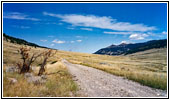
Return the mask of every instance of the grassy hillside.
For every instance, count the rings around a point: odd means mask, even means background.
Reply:
[[[47,65],[46,66],[46,70],[45,74],[48,74],[46,83],[40,85],[36,85],[32,83],[28,83],[26,80],[28,79],[25,79],[23,74],[13,73],[8,73],[7,74],[6,69],[11,66],[16,66],[16,63],[21,61],[20,56],[17,52],[18,49],[25,45],[20,45],[12,43],[5,41],[3,41],[3,96],[6,97],[17,97],[15,96],[22,97],[62,97],[75,96],[79,96],[81,95],[76,92],[78,89],[78,87],[76,83],[72,80],[72,76],[68,73],[68,71],[65,66],[61,63],[61,59],[58,58],[60,57],[56,57],[56,56],[50,59],[49,60]],[[39,64],[42,63],[42,59],[40,58],[33,63],[34,70],[35,69],[32,73],[35,75],[37,75],[40,67]],[[42,52],[47,49],[43,48],[37,48],[31,47],[31,53],[40,52]],[[18,80],[17,84],[11,84],[11,81],[10,83],[9,78],[14,78]],[[52,62],[56,61],[55,62],[55,63]],[[29,47],[31,46],[26,46]],[[54,73],[56,74],[51,74]]]
[[[157,60],[158,62],[158,60],[164,64],[166,64],[167,63],[165,59],[167,58],[167,48],[162,48],[158,49],[153,49],[140,52],[131,54],[127,56],[132,57],[137,59],[141,59],[141,60],[143,59],[148,60],[146,59],[151,60]]]
[[[28,42],[22,39],[16,38],[8,35],[4,33],[3,34],[3,40],[5,40],[5,41],[17,44],[30,46],[34,47],[47,48],[47,47],[40,46],[34,43]]]
[[[15,73],[11,75],[11,74],[5,72],[5,68],[9,66],[17,64],[15,63],[19,61],[20,61],[20,57],[17,52],[17,51],[22,45],[15,44],[4,41],[3,44],[3,64],[4,72],[3,76],[4,80],[3,84],[4,92],[4,96],[28,96],[28,95],[32,90],[36,94],[32,94],[29,96],[70,96],[70,92],[74,94],[73,96],[80,96],[74,92],[77,90],[76,84],[73,82],[71,77],[67,70],[64,66],[60,61],[61,59],[65,59],[72,63],[84,65],[105,71],[106,72],[116,75],[121,76],[126,78],[154,88],[162,89],[166,90],[167,86],[167,62],[166,64],[167,59],[166,52],[167,52],[166,48],[160,49],[153,49],[148,51],[137,53],[132,55],[124,56],[117,56],[99,55],[93,54],[81,53],[62,51],[58,50],[57,54],[54,57],[50,58],[48,64],[46,73],[51,73],[51,71],[55,71],[62,70],[62,74],[60,73],[50,76],[49,80],[46,85],[41,86],[37,86],[31,85],[25,82],[22,75],[19,75]],[[14,77],[18,79],[19,81],[18,85],[10,85],[9,80],[8,82],[7,77]],[[40,52],[45,50],[45,48],[33,48],[32,46],[32,52]],[[32,65],[38,67],[40,63],[43,60],[39,59]],[[30,87],[27,89],[23,87],[25,87]],[[53,62],[57,62],[59,64],[57,64]],[[19,89],[19,86],[21,86],[21,89]],[[54,88],[52,87],[57,87],[58,88]],[[14,91],[18,91],[19,92],[14,92]]]
[[[147,50],[153,49],[166,48],[167,46],[167,39],[163,39],[161,40],[153,40],[141,43],[127,44],[123,43],[119,45],[112,45],[108,47],[104,48],[101,49],[94,53],[96,54],[111,55],[126,55],[135,53]]]

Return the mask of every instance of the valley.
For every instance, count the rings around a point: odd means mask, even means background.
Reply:
[[[77,97],[88,96],[85,92],[78,92],[81,90],[80,87],[76,81],[74,75],[69,71],[67,67],[63,61],[63,59],[67,60],[69,63],[81,65],[91,68],[95,68],[95,70],[101,70],[101,73],[106,73],[110,75],[114,75],[115,79],[118,75],[121,80],[131,80],[133,85],[135,81],[139,85],[150,86],[145,88],[152,87],[151,91],[158,91],[151,95],[144,95],[146,94],[136,95],[130,92],[130,95],[124,95],[120,93],[119,95],[109,95],[113,97],[116,96],[126,97],[127,96],[162,96],[166,96],[167,82],[167,57],[166,59],[167,52],[167,48],[153,49],[148,50],[139,52],[124,56],[122,55],[118,56],[102,55],[82,53],[72,52],[57,50],[57,52],[54,56],[50,58],[46,67],[47,70],[44,74],[48,76],[48,80],[45,84],[41,85],[28,84],[25,80],[24,75],[20,75],[16,73],[6,73],[6,69],[11,66],[16,66],[17,61],[21,61],[20,56],[17,52],[19,48],[26,45],[20,45],[15,43],[11,43],[3,40],[3,80],[4,78],[3,85],[4,97],[14,96],[24,97],[22,96],[33,96],[37,97],[45,96],[49,97],[58,96],[64,97],[71,96]],[[32,66],[35,70],[32,72],[36,75],[40,65],[39,65],[42,59],[37,59]],[[42,52],[48,48],[32,47],[31,52]],[[7,78],[12,78],[18,79],[18,83],[12,86]],[[118,89],[119,85],[120,84],[126,85],[123,83],[113,83]],[[33,95],[28,95],[29,91],[35,91]],[[110,81],[113,79],[106,78],[104,80]],[[101,95],[91,95],[94,96],[108,96],[100,94]],[[100,78],[95,81],[101,82]],[[25,87],[30,87],[27,91]],[[81,75],[82,79],[87,76],[82,76]],[[36,92],[40,92],[38,95]],[[90,85],[89,83],[85,85]],[[16,93],[13,91],[18,91]],[[21,82],[24,81],[24,84]],[[120,87],[119,89],[116,91],[119,91]],[[26,46],[29,47],[31,46]]]

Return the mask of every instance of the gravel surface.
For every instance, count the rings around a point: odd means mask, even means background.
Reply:
[[[166,91],[159,90],[157,89],[153,89],[149,87],[141,85],[139,83],[128,80],[121,77],[110,74],[100,70],[89,67],[76,64],[72,64],[65,60],[63,60],[61,61],[65,64],[69,71],[73,76],[74,81],[76,81],[79,86],[80,89],[79,92],[84,95],[90,97],[166,97]]]

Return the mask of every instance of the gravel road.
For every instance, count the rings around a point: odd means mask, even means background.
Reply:
[[[80,89],[79,92],[84,95],[90,97],[166,97],[166,91],[159,90],[157,89],[153,89],[149,87],[141,85],[139,83],[128,80],[121,77],[110,74],[100,70],[89,67],[76,64],[72,64],[65,60],[62,60],[63,64],[67,67],[69,71],[73,76],[74,81],[76,81],[79,86]]]

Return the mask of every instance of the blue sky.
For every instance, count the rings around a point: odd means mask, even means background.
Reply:
[[[135,43],[158,39],[167,39],[167,3],[3,3],[3,32],[11,36],[21,38],[39,45],[57,49],[62,50],[78,52],[93,53],[98,50],[102,48],[106,47],[112,44],[129,43]]]

